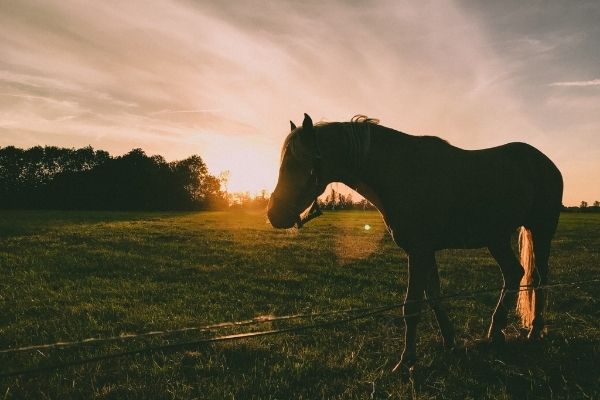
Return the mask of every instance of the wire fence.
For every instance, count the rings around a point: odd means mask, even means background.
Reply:
[[[135,339],[171,335],[190,332],[209,332],[225,328],[244,327],[280,321],[288,321],[304,319],[312,319],[340,315],[345,315],[345,317],[332,320],[289,327],[231,334],[196,340],[173,343],[157,346],[149,346],[131,350],[113,353],[56,364],[0,373],[0,379],[44,373],[75,366],[100,362],[106,360],[159,351],[168,352],[190,347],[213,343],[235,341],[268,336],[305,331],[313,329],[330,327],[364,319],[392,310],[404,307],[407,303],[403,302],[374,307],[362,308],[354,308],[313,313],[304,313],[279,316],[263,316],[241,321],[235,321],[225,322],[209,325],[148,332],[100,338],[89,338],[77,341],[66,341],[4,349],[0,350],[0,355],[52,349],[62,349],[104,344],[109,342],[126,341]],[[499,287],[466,292],[460,292],[441,296],[433,300],[438,301],[461,298],[468,298],[487,293],[496,293],[504,288]],[[559,287],[575,287],[600,282],[600,278],[567,282],[536,286],[535,289],[553,289]],[[509,289],[504,292],[516,292],[529,290],[534,287],[527,285],[523,285],[516,289]],[[403,316],[402,318],[416,317],[424,312]],[[429,303],[431,300],[424,299],[412,303]]]

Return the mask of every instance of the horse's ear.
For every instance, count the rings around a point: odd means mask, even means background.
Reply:
[[[293,121],[290,120],[291,130],[292,131],[293,131],[297,128]]]
[[[312,130],[313,126],[312,120],[308,114],[304,113],[304,117],[303,124],[302,123],[303,130]]]
[[[304,120],[302,126],[302,130],[300,131],[300,135],[301,139],[306,146],[312,146],[314,142],[314,137],[315,135],[311,118],[305,112],[304,116]]]

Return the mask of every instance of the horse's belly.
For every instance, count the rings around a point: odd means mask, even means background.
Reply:
[[[494,234],[479,227],[454,227],[450,229],[439,225],[432,229],[421,229],[424,227],[417,227],[409,228],[405,225],[400,226],[396,224],[396,229],[390,230],[395,241],[398,245],[406,250],[423,247],[430,248],[437,250],[452,248],[459,249],[469,249],[487,247],[490,242],[489,238]]]
[[[436,250],[449,248],[462,249],[472,249],[476,248],[487,247],[488,243],[489,243],[488,236],[481,232],[477,232],[473,230],[466,230],[464,231],[456,232],[446,235],[444,235],[437,240],[435,246]]]
[[[507,218],[500,220],[497,218],[485,218],[483,215],[476,218],[468,219],[459,223],[446,225],[445,227],[440,226],[437,235],[433,235],[437,239],[435,245],[437,249],[450,248],[477,248],[486,247],[497,238],[512,234],[516,228],[522,224],[517,219]]]

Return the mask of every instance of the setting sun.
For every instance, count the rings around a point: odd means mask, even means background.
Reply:
[[[262,190],[273,189],[277,180],[279,153],[273,150],[273,145],[259,138],[231,137],[222,137],[214,141],[207,140],[207,150],[203,155],[211,171],[217,175],[223,172],[228,172],[227,176],[226,189],[230,192],[249,192],[254,195]]]

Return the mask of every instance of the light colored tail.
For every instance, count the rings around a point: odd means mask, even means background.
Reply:
[[[535,272],[535,257],[533,245],[533,239],[531,230],[525,227],[521,227],[519,235],[519,240],[520,262],[525,271],[520,283],[520,290],[518,293],[517,308],[517,313],[520,315],[523,326],[527,328],[531,328],[534,317],[535,305],[535,294],[532,286]]]

